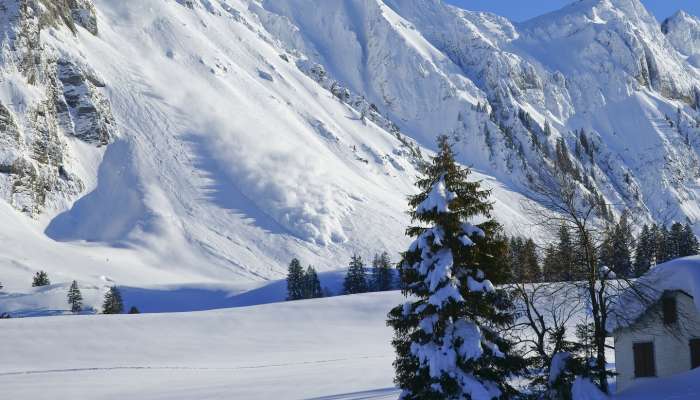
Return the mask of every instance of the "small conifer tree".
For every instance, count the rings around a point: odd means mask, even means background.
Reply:
[[[139,309],[135,306],[131,306],[131,307],[128,312],[128,314],[140,314],[140,313]]]
[[[317,298],[324,297],[320,282],[316,270],[312,266],[308,266],[308,267],[304,275],[304,298],[308,299],[313,298]]]
[[[36,273],[33,278],[32,287],[37,287],[50,285],[50,281],[46,272],[42,270]]]
[[[654,260],[655,254],[655,244],[653,234],[648,225],[644,224],[637,240],[635,252],[634,273],[638,277],[646,273],[650,268]]]
[[[122,313],[124,308],[122,299],[121,294],[119,290],[116,286],[112,286],[109,290],[105,295],[103,305],[103,314],[118,314]]]
[[[680,247],[680,256],[682,257],[694,255],[697,255],[699,250],[700,245],[697,238],[692,229],[690,225],[686,223],[683,228],[681,236]]]
[[[363,262],[361,257],[357,255],[353,255],[349,264],[349,267],[344,281],[343,288],[344,294],[350,294],[363,293],[368,291],[367,278]]]
[[[393,276],[391,264],[391,261],[387,252],[383,252],[380,254],[375,254],[372,264],[373,269],[372,270],[371,290],[378,291],[387,291],[392,289],[393,285]]]
[[[304,271],[298,259],[294,258],[290,263],[288,268],[287,283],[287,289],[288,293],[287,300],[298,300],[304,298]]]
[[[82,311],[83,302],[83,298],[77,282],[76,280],[73,280],[68,292],[67,299],[68,303],[71,307],[71,312],[76,313]]]

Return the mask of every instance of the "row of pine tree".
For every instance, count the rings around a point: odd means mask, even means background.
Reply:
[[[387,251],[380,254],[375,254],[370,271],[366,268],[361,256],[356,254],[351,257],[343,283],[343,289],[342,294],[353,294],[377,291],[384,291],[396,289],[396,275]],[[314,267],[308,266],[306,270],[303,269],[299,260],[295,258],[290,262],[286,279],[287,285],[287,300],[297,300],[333,296],[332,292],[327,288],[322,289],[318,275]]]
[[[689,224],[673,223],[669,230],[665,226],[651,225],[644,225],[639,235],[634,237],[627,213],[623,213],[619,220],[605,232],[603,245],[597,255],[600,265],[608,267],[620,278],[634,278],[645,274],[652,266],[681,257],[697,255],[700,249],[697,238]],[[542,252],[531,238],[511,237],[508,241],[507,262],[509,266],[508,282],[562,282],[580,279],[585,270],[579,239],[563,226],[556,232],[557,242],[547,245]]]
[[[120,314],[124,312],[124,305],[120,291],[117,286],[111,286],[104,296],[102,310],[102,314]],[[68,290],[67,297],[67,302],[72,313],[80,313],[85,310],[83,302],[84,300],[77,281],[73,280]],[[42,270],[35,273],[32,279],[32,287],[39,287],[52,285],[48,275],[45,271]],[[140,313],[137,307],[133,306],[129,310],[128,314],[136,314]],[[10,318],[10,313],[1,313],[0,318]],[[0,290],[4,287],[0,282]]]

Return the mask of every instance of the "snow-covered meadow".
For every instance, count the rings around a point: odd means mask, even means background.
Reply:
[[[84,399],[370,399],[396,398],[398,393],[393,384],[393,349],[390,344],[392,330],[385,325],[386,311],[402,300],[398,292],[387,292],[198,312],[107,316],[64,316],[2,320],[0,324],[0,340],[3,344],[0,377],[3,398],[39,400],[65,398]]]
[[[143,400],[166,399],[308,399],[321,400],[398,399],[399,392],[394,386],[394,350],[390,343],[393,331],[385,325],[387,311],[404,300],[400,292],[383,292],[196,312],[120,315],[59,316],[0,320],[0,341],[3,345],[0,381],[3,397],[14,399],[51,400],[61,398],[101,400],[126,398]],[[642,383],[612,398],[616,400],[660,400],[693,399],[700,395],[700,372],[696,370],[674,377]],[[584,397],[579,400],[600,400],[600,397]]]

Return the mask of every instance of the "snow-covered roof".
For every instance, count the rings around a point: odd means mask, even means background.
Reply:
[[[613,332],[621,328],[627,327],[639,319],[646,311],[650,303],[654,303],[660,299],[664,292],[671,291],[682,291],[693,297],[696,308],[700,313],[700,256],[692,256],[677,259],[664,263],[652,268],[649,272],[637,280],[629,287],[624,290],[612,306],[610,316],[606,325],[607,332]]]

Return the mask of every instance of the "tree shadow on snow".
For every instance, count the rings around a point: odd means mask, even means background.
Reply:
[[[196,284],[145,288],[121,286],[120,288],[126,309],[134,305],[143,313],[182,312],[211,310],[215,309],[243,307],[280,302],[285,301],[287,296],[287,285],[286,280],[268,281],[255,288],[244,290],[234,288],[223,285],[206,285]],[[334,296],[342,292],[342,284],[345,274],[345,270],[318,273],[322,287],[329,290]]]

